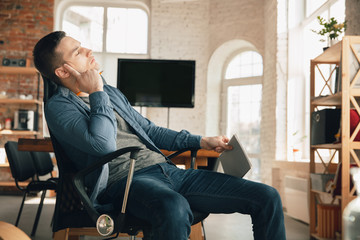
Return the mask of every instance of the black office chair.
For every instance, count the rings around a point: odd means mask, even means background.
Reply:
[[[49,177],[55,181],[58,179],[53,176],[54,165],[53,163],[49,152],[31,152],[32,157],[33,159],[34,165],[36,169],[38,176],[42,176],[49,175],[51,176]]]
[[[113,234],[124,233],[130,235],[132,239],[141,231],[146,235],[150,228],[151,224],[136,218],[126,213],[127,193],[132,181],[128,181],[121,212],[100,212],[94,208],[88,196],[84,182],[85,176],[93,171],[102,167],[102,165],[127,152],[131,151],[131,157],[130,161],[132,166],[135,164],[138,148],[131,148],[120,149],[107,155],[97,162],[90,166],[78,172],[74,168],[73,164],[54,136],[51,135],[51,138],[59,170],[59,178],[54,217],[53,232],[57,232],[60,230],[75,228],[93,228],[96,226],[98,233],[103,236],[109,236]],[[43,77],[44,81],[44,100],[45,104],[55,91],[56,85]],[[194,225],[206,218],[210,214],[194,212]],[[133,168],[130,167],[128,179],[132,179],[132,174]],[[195,161],[196,154],[196,150],[192,150],[193,162]],[[168,157],[174,157],[186,150],[174,154]],[[113,224],[107,224],[113,220]],[[77,231],[81,236],[81,230]],[[65,231],[65,235],[69,233],[69,231]],[[57,240],[57,234],[55,234],[55,240]]]
[[[78,172],[74,169],[73,164],[69,159],[56,139],[52,136],[52,141],[58,165],[59,173],[59,179],[54,217],[53,231],[55,232],[67,228],[91,228],[95,227],[100,235],[105,236],[109,236],[113,234],[124,233],[134,237],[141,231],[146,235],[150,228],[151,224],[125,213],[126,211],[127,196],[131,183],[133,169],[130,167],[128,179],[129,179],[125,194],[121,212],[100,212],[94,208],[88,196],[84,182],[85,176],[95,170],[101,168],[102,165],[127,152],[132,152],[130,159],[133,167],[136,160],[136,154],[139,149],[134,147],[120,149],[103,157],[101,160],[86,168]],[[210,214],[193,211],[194,219],[193,224],[197,224]],[[78,230],[79,235],[82,235],[82,232]],[[83,234],[85,235],[87,231],[84,229]],[[182,151],[172,156],[179,155]],[[107,223],[112,222],[112,224]]]
[[[22,151],[18,151],[18,146],[17,142],[12,141],[8,141],[5,145],[6,152],[12,175],[15,181],[17,188],[23,192],[23,197],[16,221],[15,226],[19,226],[18,225],[23,208],[25,200],[27,195],[31,193],[37,193],[42,191],[41,199],[39,204],[34,223],[31,234],[31,237],[35,235],[38,223],[42,209],[43,203],[47,190],[56,190],[56,183],[53,179],[45,180],[39,180],[39,174],[38,174],[32,157],[30,152]],[[21,187],[19,183],[31,179],[31,180],[26,187]]]

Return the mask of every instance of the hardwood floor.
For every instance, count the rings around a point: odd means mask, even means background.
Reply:
[[[252,240],[251,220],[249,216],[238,214],[233,214],[229,215],[225,214],[211,214],[205,221],[205,228],[207,240]],[[52,240],[52,233],[50,224],[53,213],[55,200],[54,198],[47,198],[44,205],[36,234],[31,240]],[[16,219],[22,198],[21,196],[8,196],[0,195],[0,220],[14,224]],[[309,226],[299,221],[292,219],[291,217],[285,216],[285,224],[287,236],[287,240],[309,240]],[[18,227],[23,230],[26,234],[30,235],[34,220],[37,208],[37,204],[38,198],[29,198],[26,202]],[[83,240],[96,240],[101,238],[88,236],[83,238]],[[129,239],[127,238],[118,238],[121,239]]]

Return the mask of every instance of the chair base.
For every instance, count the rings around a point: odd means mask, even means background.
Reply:
[[[96,228],[68,228],[55,232],[53,235],[53,240],[79,240],[81,235],[82,236],[100,236],[97,231]],[[203,240],[204,238],[202,234],[202,230],[201,223],[200,223],[193,225],[191,229],[191,233],[189,239],[192,240]],[[129,235],[127,234],[121,233],[120,232],[119,237],[129,237]],[[143,237],[143,233],[141,232],[135,237],[141,238]]]
[[[97,228],[67,228],[58,231],[53,234],[53,240],[79,240],[80,238],[80,236],[100,236],[96,229]],[[129,237],[129,234],[119,233],[118,237]],[[142,238],[143,236],[142,232],[140,232],[136,237]]]

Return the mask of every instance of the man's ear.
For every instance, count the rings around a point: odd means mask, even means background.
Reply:
[[[62,79],[67,78],[70,76],[70,73],[62,66],[55,69],[55,71],[56,76],[57,76]]]

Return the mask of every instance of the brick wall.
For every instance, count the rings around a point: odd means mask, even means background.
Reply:
[[[9,0],[1,0],[0,5],[0,60],[4,57],[18,59],[32,59],[32,49],[39,38],[52,30],[53,26],[53,0],[41,0],[37,1],[25,0],[21,1]],[[7,92],[7,97],[16,98],[21,94],[28,95],[32,95],[35,99],[37,96],[37,91],[38,77],[35,75],[8,75],[0,74],[0,90]],[[4,118],[10,117],[13,118],[14,110],[21,108],[30,107],[28,106],[0,105],[0,123],[4,123]],[[20,136],[6,137],[2,136],[0,140],[1,147],[7,139],[16,139]]]
[[[196,134],[205,134],[206,126],[210,120],[211,116],[206,116],[206,99],[213,96],[206,96],[207,90],[212,83],[207,75],[209,61],[212,55],[219,47],[232,40],[245,40],[254,46],[262,54],[264,63],[264,74],[262,118],[264,119],[261,124],[262,174],[264,181],[271,184],[271,170],[272,164],[276,157],[276,131],[277,127],[276,120],[277,72],[276,67],[277,45],[277,16],[276,12],[277,6],[277,1],[268,1],[258,0],[254,1],[236,0],[218,0],[177,2],[165,3],[159,0],[151,1],[151,58],[160,58],[195,59],[197,63],[195,109],[170,109],[170,128],[178,130],[184,128]],[[167,109],[147,109],[147,117],[159,125],[167,126]],[[217,100],[221,101],[220,94]]]
[[[205,130],[205,118],[206,76],[209,53],[208,51],[209,11],[209,0],[182,2],[183,1],[166,2],[159,0],[153,0],[151,3],[151,37],[150,58],[196,60],[195,106],[193,109],[179,108],[170,108],[169,127],[176,130],[186,129],[195,134],[203,134]],[[167,109],[161,108],[147,108],[147,117],[160,126],[167,126]]]
[[[240,39],[245,40],[253,44],[263,56],[264,51],[264,32],[265,28],[264,23],[264,6],[263,8],[264,0],[258,0],[251,1],[241,0],[211,0],[210,9],[210,27],[209,50],[211,54],[220,46],[226,42],[235,39]]]
[[[39,0],[35,1],[29,0],[24,0],[20,1],[14,0],[0,0],[0,61],[4,57],[18,59],[22,58],[31,60],[32,56],[32,50],[38,39],[53,29],[53,0]],[[8,75],[0,74],[0,91],[5,91],[8,97],[18,98],[20,94],[31,95],[36,99],[37,93],[37,83],[38,79],[36,75]],[[23,105],[18,105],[0,104],[0,123],[3,124],[5,118],[9,117],[13,118],[15,110],[23,108],[28,109],[35,110],[35,106]],[[2,148],[6,141],[10,140],[15,141],[21,136],[16,135],[12,136],[0,136],[0,147]],[[11,176],[9,170],[0,168],[0,181],[8,179]],[[39,95],[42,97],[42,90]]]
[[[204,135],[206,132],[206,126],[211,120],[206,116],[207,106],[207,98],[212,97],[207,95],[207,91],[209,83],[208,74],[209,61],[213,53],[223,44],[234,39],[245,40],[254,45],[262,55],[264,50],[263,0],[250,1],[240,0],[235,1],[229,0],[177,1],[165,1],[157,0],[151,2],[151,42],[150,53],[152,58],[161,58],[192,59],[196,60],[196,70],[195,109],[170,109],[170,122],[169,127],[178,130],[185,128],[196,134]],[[147,109],[147,117],[156,123],[163,126],[167,126],[167,109],[154,109]],[[220,102],[219,96],[213,96],[218,98],[217,101]],[[210,118],[217,118],[217,116],[210,116]]]

